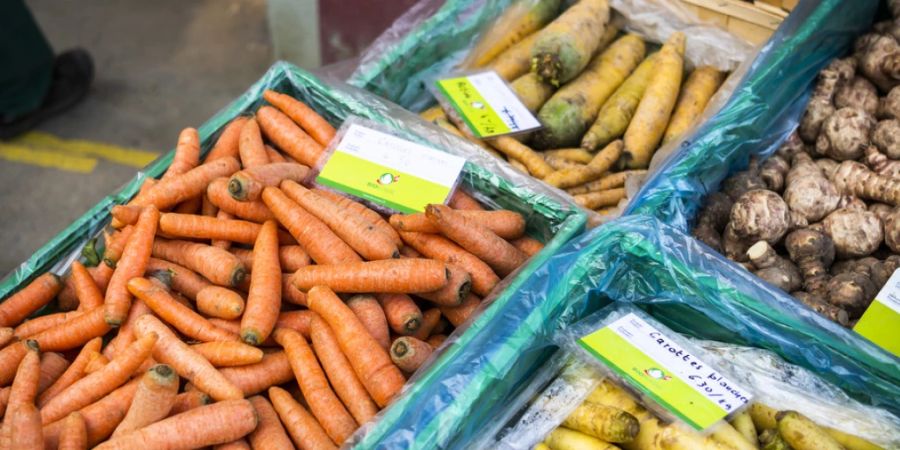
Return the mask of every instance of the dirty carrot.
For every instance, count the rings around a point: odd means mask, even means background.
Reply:
[[[263,132],[269,140],[295,160],[309,167],[314,167],[324,152],[324,146],[312,138],[287,116],[279,110],[269,106],[262,106],[257,112],[256,118]]]
[[[327,146],[334,137],[336,132],[335,128],[310,107],[291,96],[267,89],[263,94],[264,99],[277,108],[305,130],[312,138],[322,146]]]
[[[88,448],[88,441],[86,425],[83,417],[79,410],[71,413],[64,419],[59,438],[58,450],[84,450]]]
[[[179,135],[174,155],[171,163],[166,171],[161,178],[161,180],[166,180],[178,175],[182,174],[195,167],[199,164],[200,152],[200,141],[198,133],[195,128],[188,127],[182,130]]]
[[[464,323],[478,307],[482,301],[477,296],[470,294],[463,302],[460,306],[452,307],[440,306],[441,313],[450,321],[450,323],[457,327]]]
[[[252,447],[258,449],[289,449],[294,447],[291,441],[282,425],[278,415],[271,404],[265,397],[257,395],[248,399],[256,411],[259,421],[258,427],[250,433],[248,439]]]
[[[272,219],[274,216],[267,206],[260,201],[239,201],[234,199],[228,191],[228,178],[219,178],[211,182],[207,189],[207,195],[212,203],[221,210],[240,218],[254,222],[259,223]]]
[[[431,308],[423,312],[423,316],[422,323],[418,330],[414,333],[411,336],[424,341],[429,336],[430,336],[439,323],[441,318],[441,311],[437,308]]]
[[[300,268],[310,264],[310,257],[302,247],[298,245],[285,245],[278,248],[279,263],[283,272],[293,272]],[[231,250],[241,261],[247,268],[252,268],[253,256],[253,250],[236,248]]]
[[[547,176],[544,181],[552,186],[560,188],[567,188],[580,185],[595,180],[599,178],[611,168],[618,160],[622,153],[623,147],[623,142],[619,139],[609,144],[602,150],[596,154],[592,160],[586,165],[574,168],[559,170]]]
[[[387,349],[390,344],[390,335],[386,318],[383,310],[379,302],[372,295],[356,295],[347,300],[347,305],[359,319],[370,333],[383,348]]]
[[[362,261],[360,257],[324,223],[316,217],[298,205],[279,189],[274,187],[266,187],[261,198],[278,220],[308,253],[311,258],[319,264],[336,264],[346,262]]]
[[[245,168],[249,168],[267,164],[270,162],[264,146],[259,125],[253,117],[250,117],[244,124],[241,130],[239,141],[239,152],[241,164]]]
[[[575,195],[574,198],[577,204],[588,209],[595,209],[608,206],[614,206],[618,204],[621,199],[625,198],[626,194],[625,188],[616,188],[607,190],[591,192],[584,194]]]
[[[406,243],[425,256],[431,258],[460,266],[470,273],[472,280],[472,291],[480,295],[487,295],[500,280],[496,273],[483,261],[448,239],[437,235],[409,232],[400,232],[401,236]]]
[[[531,50],[539,33],[533,33],[508,48],[487,65],[487,68],[494,70],[502,78],[507,81],[512,81],[521,76],[529,72],[531,65]]]
[[[40,413],[33,403],[25,403],[16,407],[8,416],[6,420],[9,424],[11,431],[11,441],[10,448],[20,450],[40,450],[44,448],[42,431],[40,419]]]
[[[295,444],[302,450],[328,450],[337,448],[317,420],[284,389],[277,387],[271,387],[268,391],[269,396],[276,411]]]
[[[236,336],[217,327],[188,307],[181,304],[162,288],[155,285],[149,280],[141,277],[131,279],[128,283],[128,288],[131,293],[141,300],[158,316],[186,336],[203,342],[224,341],[230,341],[237,340]]]
[[[488,264],[501,276],[506,276],[524,263],[527,258],[526,255],[491,231],[461,215],[452,209],[444,205],[427,205],[426,214],[440,229],[443,234]]]
[[[526,236],[510,241],[511,244],[530,257],[536,254],[542,250],[544,246],[544,244],[537,240],[527,236]]]
[[[514,239],[521,236],[525,229],[525,221],[521,214],[509,210],[481,211],[459,210],[458,213],[481,225],[486,227],[504,239]],[[439,233],[440,231],[436,225],[428,219],[424,212],[404,215],[398,214],[390,216],[390,224],[398,230],[427,233]]]
[[[198,310],[208,316],[224,319],[235,319],[240,317],[244,310],[245,303],[241,295],[234,291],[222,287],[210,285],[197,293],[195,301]]]
[[[317,285],[327,286],[336,292],[355,293],[406,293],[429,292],[440,289],[448,283],[449,273],[445,263],[430,259],[416,259],[408,258],[328,265],[315,265],[300,268],[292,277],[292,283],[302,291],[306,291]]]
[[[153,246],[153,239],[156,232],[159,219],[159,212],[154,206],[147,206],[142,211],[131,237],[127,243],[107,288],[104,304],[104,317],[107,323],[113,326],[119,326],[126,317],[131,304],[131,296],[127,289],[126,284],[131,278],[143,275],[150,257]]]
[[[247,273],[245,268],[238,258],[229,252],[218,248],[203,244],[185,241],[156,239],[152,245],[153,256],[182,265],[202,275],[213,283],[223,286],[235,286],[240,285]]]
[[[663,145],[682,135],[693,123],[702,112],[725,78],[725,73],[712,66],[699,66],[688,77],[683,86],[681,92],[662,140]]]
[[[339,207],[347,209],[357,214],[381,232],[387,235],[398,247],[402,245],[402,241],[397,232],[380,214],[360,203],[334,192],[322,189],[313,189],[315,193],[337,204]]]
[[[258,363],[262,360],[264,353],[261,349],[238,342],[229,342],[221,341],[219,342],[208,342],[192,345],[191,348],[196,352],[205,358],[215,367],[222,367],[239,366]]]
[[[282,276],[279,261],[277,231],[277,222],[268,220],[262,227],[255,242],[253,251],[254,255],[252,273],[245,311],[241,320],[241,331],[240,336],[243,341],[251,345],[258,345],[265,341],[274,327],[281,305]]]
[[[40,316],[25,321],[15,328],[13,337],[20,339],[32,336],[40,332],[58,325],[82,314],[82,311],[73,311],[69,312],[56,313]]]
[[[242,391],[245,396],[253,395],[266,390],[273,386],[283,384],[295,378],[286,354],[282,351],[265,354],[259,363],[233,367],[225,367],[220,369],[221,374]]]
[[[291,180],[299,183],[305,179],[309,172],[309,167],[300,164],[284,162],[280,163],[273,163],[246,168],[232,175],[228,183],[228,191],[234,199],[241,201],[251,201],[258,200],[264,188],[268,186],[277,186],[284,180]]]
[[[337,337],[341,348],[368,392],[379,406],[384,407],[397,395],[405,382],[404,378],[397,367],[393,365],[388,354],[367,331],[349,308],[327,287],[317,286],[310,290],[308,296],[309,308],[319,314],[329,325]]]
[[[485,210],[478,201],[461,189],[459,188],[455,190],[448,203],[449,206],[455,209],[464,210]]]
[[[557,149],[547,150],[542,153],[547,157],[552,157],[583,164],[586,164],[592,160],[594,155],[582,148],[561,148]]]
[[[567,189],[567,192],[572,195],[576,195],[622,187],[624,187],[627,180],[631,177],[645,176],[647,170],[626,170],[606,175],[597,180],[575,187]]]
[[[395,339],[391,346],[390,353],[392,361],[402,370],[408,373],[413,373],[426,361],[433,351],[433,347],[426,342],[414,337],[409,336],[405,336]]]
[[[449,280],[445,287],[435,291],[416,294],[420,297],[439,305],[454,306],[458,306],[471,290],[472,280],[471,275],[464,269],[458,265],[447,263],[447,267],[449,271]]]
[[[376,297],[379,301],[383,309],[390,328],[396,333],[402,335],[408,335],[413,333],[421,326],[422,320],[422,312],[410,296],[403,294],[377,294]]]
[[[100,351],[102,344],[102,338],[97,337],[87,342],[81,349],[76,357],[61,376],[60,376],[48,387],[43,391],[37,399],[36,403],[39,407],[43,407],[47,402],[83,376],[91,354]]]
[[[243,393],[200,355],[194,351],[178,337],[165,325],[152,315],[143,315],[135,321],[135,334],[140,337],[152,333],[156,333],[160,337],[153,351],[154,360],[172,366],[180,376],[188,380],[215,399],[219,401],[229,399],[243,398]]]
[[[526,145],[511,137],[506,136],[502,136],[488,140],[489,144],[502,153],[523,163],[531,175],[537,178],[542,179],[554,171],[553,167],[548,164],[540,154]]]
[[[155,185],[142,197],[138,198],[132,203],[141,206],[152,205],[161,210],[170,208],[184,201],[201,195],[211,181],[217,178],[230,176],[239,169],[240,164],[235,158],[227,157],[210,162],[207,162],[183,174],[175,176],[167,180],[162,180]]]
[[[94,445],[107,438],[125,416],[138,386],[139,380],[135,379],[95,402],[79,411],[84,419],[88,437],[89,446]],[[64,419],[44,426],[43,432],[44,436],[45,448],[55,448],[59,440],[64,423]]]
[[[35,279],[25,287],[0,303],[0,326],[6,327],[18,325],[24,319],[51,301],[63,287],[60,278],[55,274],[48,272]]]
[[[334,393],[329,384],[325,374],[305,338],[295,331],[286,329],[277,329],[274,334],[275,339],[284,348],[302,393],[313,414],[329,436],[335,443],[342,444],[357,428],[357,423]]]
[[[176,395],[173,401],[173,404],[169,412],[169,416],[176,415],[189,410],[212,403],[212,399],[205,393],[194,390],[180,393]]]
[[[113,432],[113,438],[125,434],[151,424],[168,416],[174,402],[179,386],[179,377],[170,366],[163,364],[157,364],[150,368],[142,377],[136,392],[126,415]]]

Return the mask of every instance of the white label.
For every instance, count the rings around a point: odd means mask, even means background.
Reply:
[[[892,275],[875,298],[876,300],[898,313],[900,313],[900,269],[897,269]]]
[[[439,80],[436,84],[437,88],[459,114],[475,136],[484,138],[533,130],[540,127],[540,123],[505,82],[496,72],[490,71],[475,74]]]

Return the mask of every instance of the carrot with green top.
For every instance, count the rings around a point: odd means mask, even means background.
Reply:
[[[327,146],[337,133],[334,127],[314,110],[302,102],[291,96],[271,90],[266,89],[263,94],[264,99],[293,120],[296,124],[300,126],[314,139],[322,146]]]
[[[302,393],[313,414],[329,436],[335,443],[342,444],[358,427],[357,423],[334,393],[312,349],[303,337],[295,331],[286,329],[277,329],[274,334],[274,338],[284,348]]]
[[[437,235],[409,232],[400,232],[401,236],[407,244],[427,257],[460,266],[470,274],[472,279],[472,291],[480,295],[487,295],[500,280],[496,273],[483,261],[448,239]]]
[[[312,189],[315,193],[335,203],[340,207],[354,212],[377,229],[388,236],[394,244],[398,246],[402,245],[402,241],[397,233],[383,217],[377,212],[358,202],[334,192],[322,189]]]
[[[58,450],[86,450],[88,447],[88,438],[86,425],[82,414],[78,411],[70,413],[64,420],[59,438]]]
[[[291,441],[282,425],[278,415],[271,404],[265,397],[257,395],[250,398],[249,399],[255,410],[259,419],[259,423],[256,429],[250,433],[248,438],[252,448],[263,450],[269,449],[273,450],[294,448]]]
[[[208,316],[224,319],[234,319],[238,318],[243,314],[245,306],[244,299],[237,292],[222,287],[210,285],[199,292],[196,297],[196,306],[199,311]]]
[[[89,446],[95,445],[109,436],[124,417],[129,407],[138,386],[139,380],[135,379],[79,411],[85,422]],[[59,442],[65,419],[44,426],[43,431],[45,448],[56,448]]]
[[[170,366],[163,364],[156,364],[143,374],[130,406],[124,418],[114,430],[112,437],[120,436],[139,429],[158,421],[168,416],[173,404],[179,388],[179,377]]]
[[[391,346],[390,353],[392,361],[402,370],[408,373],[412,373],[419,369],[432,353],[434,349],[428,343],[415,337],[409,336],[405,336],[395,339]]]
[[[145,206],[152,205],[161,210],[170,208],[184,201],[201,195],[211,181],[217,178],[230,176],[239,169],[240,163],[232,157],[226,157],[205,163],[182,174],[174,176],[167,180],[162,180],[155,185],[142,197],[136,199],[132,204],[139,206]]]
[[[278,387],[273,387],[268,390],[269,397],[281,420],[296,446],[302,450],[336,450],[337,448],[317,420],[285,390]]]
[[[586,165],[574,168],[559,170],[547,176],[544,181],[552,186],[564,189],[567,188],[580,185],[597,179],[607,172],[618,160],[622,154],[623,148],[623,142],[620,140],[615,140],[595,155],[593,159]]]
[[[240,366],[259,363],[263,359],[264,353],[261,349],[239,342],[217,341],[219,342],[208,342],[192,345],[191,348],[209,361],[214,367],[223,367]]]
[[[450,322],[452,324],[457,327],[463,324],[480,305],[481,301],[477,296],[470,294],[463,302],[461,305],[454,307],[441,306],[439,308],[441,312]]]
[[[161,180],[166,180],[178,175],[182,174],[197,166],[200,160],[200,141],[198,131],[194,128],[189,127],[182,130],[179,135],[174,155],[171,163],[166,171],[161,178]]]
[[[220,178],[211,182],[207,189],[207,195],[212,203],[221,210],[240,218],[254,222],[261,223],[274,218],[273,214],[263,202],[259,201],[239,201],[234,199],[230,194],[228,190],[228,178]]]
[[[313,139],[286,115],[272,106],[262,106],[257,112],[256,118],[265,136],[279,148],[298,162],[309,167],[314,167],[324,152],[324,146]]]
[[[544,244],[537,240],[527,236],[525,236],[520,238],[510,241],[511,244],[530,257],[538,253],[544,248]]]
[[[337,292],[348,293],[407,293],[430,292],[443,288],[449,282],[449,271],[443,262],[430,259],[413,259],[409,258],[328,265],[316,265],[299,268],[292,277],[292,284],[302,291],[306,291],[317,285],[326,286]]]
[[[241,320],[241,339],[251,345],[259,345],[268,338],[276,323],[281,304],[282,275],[279,260],[278,250],[277,225],[276,221],[267,221],[263,226],[255,242],[252,275],[245,310]]]
[[[131,279],[128,283],[128,289],[136,297],[140,299],[158,316],[186,336],[203,342],[226,341],[237,341],[237,336],[220,329],[212,324],[206,319],[188,307],[183,305],[176,300],[165,290],[155,285],[145,278],[138,277]]]
[[[355,295],[346,301],[347,306],[351,309],[369,332],[383,348],[387,349],[390,344],[390,335],[387,320],[384,312],[379,302],[371,295]]]
[[[504,239],[514,239],[520,237],[524,233],[526,225],[524,217],[520,214],[510,210],[481,211],[472,210],[458,210],[459,214],[486,227]],[[396,214],[389,217],[390,224],[398,230],[426,233],[440,233],[439,228],[423,213],[415,213],[413,214]]]
[[[346,209],[341,208],[329,200],[318,195],[293,181],[285,180],[280,185],[282,191],[302,208],[315,216],[324,223],[339,237],[361,256],[368,260],[377,260],[395,258],[400,255],[396,245],[388,236],[379,232],[370,224],[357,215]]]
[[[153,241],[156,232],[159,219],[159,212],[154,206],[146,206],[141,213],[132,235],[126,246],[107,287],[104,304],[104,315],[106,322],[112,326],[118,326],[126,319],[131,303],[131,297],[125,284],[132,278],[142,276],[145,270],[154,246]]]
[[[283,272],[293,272],[302,267],[309,265],[311,262],[310,258],[306,251],[300,245],[284,245],[279,247],[278,251],[279,263]],[[253,256],[253,250],[236,248],[231,250],[241,261],[246,267],[252,270]]]
[[[488,143],[493,147],[508,157],[519,161],[524,164],[530,174],[537,178],[542,179],[554,171],[553,167],[548,164],[540,154],[528,146],[517,140],[508,136],[500,136],[500,137],[489,139]]]
[[[224,367],[220,369],[221,374],[242,391],[245,396],[250,396],[266,390],[273,386],[283,384],[294,379],[293,373],[287,355],[282,351],[265,354],[259,363],[232,367]]]
[[[246,269],[237,257],[225,250],[203,244],[185,241],[156,239],[153,243],[152,250],[154,257],[170,261],[188,268],[200,274],[213,283],[222,286],[235,286],[240,285],[247,273]]]
[[[679,31],[670,36],[657,55],[653,75],[624,135],[624,152],[621,163],[629,169],[646,169],[650,161],[662,138],[680,91],[684,59],[685,35]]]
[[[506,276],[524,263],[527,258],[526,255],[488,229],[468,219],[445,205],[427,205],[426,214],[440,229],[443,234],[486,263],[501,276]]]
[[[229,180],[228,185],[229,192],[234,199],[241,201],[251,201],[258,200],[264,188],[268,186],[279,186],[282,181],[289,180],[300,183],[309,175],[309,167],[300,164],[283,162],[281,163],[273,163],[247,168],[234,174]]]
[[[241,130],[239,141],[239,152],[241,164],[245,168],[250,168],[267,164],[270,162],[264,146],[259,125],[253,117],[250,117],[244,124]]]
[[[63,287],[59,277],[52,273],[48,272],[35,279],[25,287],[0,303],[0,326],[6,327],[18,325],[27,317],[50,302]]]
[[[227,157],[239,158],[239,142],[240,134],[247,117],[243,116],[238,116],[226,125],[207,156],[205,161],[208,162]]]
[[[337,337],[341,348],[365,388],[380,407],[386,406],[399,392],[405,382],[404,377],[396,366],[391,362],[388,354],[367,331],[349,308],[327,287],[318,286],[311,289],[308,296],[309,308],[319,314],[329,325]]]
[[[336,264],[347,262],[361,261],[360,257],[323,222],[293,201],[280,189],[273,187],[266,187],[261,198],[274,214],[277,219],[308,253],[312,260],[319,264]]]
[[[439,305],[458,306],[471,290],[472,279],[470,274],[460,266],[448,263],[447,266],[450,276],[446,286],[436,291],[416,294],[417,296]]]
[[[531,50],[532,71],[545,80],[557,86],[575,78],[586,67],[600,44],[610,18],[610,8],[607,0],[582,0],[571,6],[544,28],[537,32],[537,37]]]
[[[688,77],[683,86],[670,120],[662,139],[663,145],[683,135],[700,115],[710,100],[724,80],[726,73],[712,66],[702,66],[696,68]]]

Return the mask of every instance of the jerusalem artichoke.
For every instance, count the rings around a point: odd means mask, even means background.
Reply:
[[[792,228],[806,225],[805,220],[800,216],[792,214],[784,200],[774,192],[762,189],[758,189],[747,192],[735,201],[730,214],[730,223],[736,235],[743,239],[753,242],[763,240],[775,245]]]
[[[693,231],[694,236],[717,251],[722,252],[722,233],[729,219],[729,215],[733,204],[732,200],[726,195],[720,192],[716,192],[708,196],[703,208],[698,215],[697,224]]]
[[[846,272],[833,276],[826,286],[828,302],[847,311],[849,317],[856,318],[860,316],[868,306],[876,293],[877,288],[872,282],[868,275],[858,272]]]
[[[801,138],[808,143],[815,143],[822,125],[827,118],[834,113],[835,109],[833,102],[834,95],[838,89],[854,77],[857,62],[852,57],[834,60],[819,73],[817,84],[805,112],[801,119],[798,131]]]
[[[896,119],[887,119],[879,122],[875,125],[871,138],[873,144],[888,157],[893,160],[900,160],[900,120]]]
[[[869,143],[869,138],[871,131],[875,124],[874,118],[863,110],[853,107],[846,107],[837,110],[823,122],[820,133],[816,141],[815,151],[820,155],[840,161],[857,159],[862,156]]]
[[[800,288],[802,284],[802,277],[796,265],[790,261],[778,255],[775,250],[767,241],[759,241],[748,249],[747,254],[748,257],[755,267],[757,276],[767,281],[786,292],[791,292]]]
[[[825,177],[820,167],[814,163],[807,153],[799,153],[794,156],[793,165],[786,178],[786,185],[783,196],[784,200],[792,212],[804,217],[810,223],[817,222],[836,209],[839,201],[840,196],[832,182]]]
[[[873,253],[880,245],[884,237],[882,221],[873,213],[866,210],[853,210],[845,208],[835,211],[827,216],[822,222],[826,234],[830,236],[833,242],[837,258],[850,258],[867,256]]]
[[[878,109],[879,99],[877,88],[869,81],[863,77],[857,76],[837,90],[834,99],[834,106],[837,108],[852,107],[863,110],[870,115],[875,115]]]
[[[849,318],[848,313],[844,310],[825,301],[813,294],[801,291],[790,294],[796,299],[807,306],[831,320],[845,326],[848,324]]]
[[[844,161],[838,167],[833,176],[833,182],[840,192],[847,194],[896,206],[900,205],[900,180],[880,175],[870,170],[864,165],[855,161]]]
[[[878,119],[900,119],[900,86],[891,89],[891,91],[880,100],[878,111]]]
[[[855,56],[859,63],[859,70],[883,92],[887,92],[900,83],[900,60],[900,46],[893,36],[874,33],[869,33],[858,38],[855,44]]]
[[[785,245],[791,260],[797,264],[803,278],[804,289],[811,294],[821,297],[824,293],[829,274],[828,269],[835,259],[835,248],[831,237],[824,233],[807,228],[794,231],[787,235],[785,239]]]

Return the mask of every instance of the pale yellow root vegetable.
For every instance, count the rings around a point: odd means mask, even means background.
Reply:
[[[575,78],[588,64],[598,48],[609,21],[610,11],[608,0],[580,0],[568,8],[549,24],[539,31],[531,53],[532,70],[542,78],[557,86]]]
[[[733,450],[757,450],[757,445],[747,440],[742,434],[726,421],[722,421],[716,424],[709,435],[713,440],[724,446]]]
[[[437,119],[442,118],[446,119],[446,116],[441,106],[437,105],[427,109],[419,114],[421,118],[427,121],[432,122]]]
[[[615,450],[620,448],[618,447],[583,433],[560,426],[549,433],[544,442],[553,450]]]
[[[623,145],[622,141],[618,140],[611,143],[601,151],[597,153],[593,159],[585,166],[576,168],[561,170],[555,172],[547,176],[544,181],[553,186],[561,188],[567,188],[580,185],[595,180],[599,178],[613,166],[622,154],[623,149]]]
[[[656,60],[656,53],[646,57],[601,107],[595,121],[582,138],[581,147],[593,151],[622,136],[625,132],[641,100],[648,85],[654,74],[654,64]]]
[[[688,77],[683,86],[670,121],[663,137],[662,144],[666,144],[686,132],[702,112],[725,78],[725,73],[711,66],[702,66],[695,69]]]
[[[563,148],[559,149],[546,150],[542,153],[547,157],[552,157],[559,158],[579,163],[586,164],[592,160],[594,156],[592,153],[580,148]]]
[[[758,446],[758,434],[748,411],[744,410],[735,415],[730,424],[739,432],[743,435],[746,440],[755,446]]]
[[[594,213],[595,212],[599,215],[603,216],[607,215],[612,214],[616,211],[617,211],[617,207],[600,207],[602,208],[598,208],[594,209]]]
[[[537,444],[533,447],[533,450],[552,450],[549,446],[542,442]]]
[[[832,428],[823,427],[828,434],[844,447],[848,450],[884,450],[884,448],[873,443],[861,437],[839,431]]]
[[[529,111],[535,114],[553,94],[556,88],[550,84],[542,81],[533,73],[528,73],[518,78],[510,84],[511,88]]]
[[[791,448],[776,429],[766,429],[758,437],[762,450],[791,450]]]
[[[656,417],[644,408],[629,394],[608,380],[604,380],[599,387],[590,394],[586,400],[588,402],[614,407],[626,411],[639,420],[640,424],[639,432],[632,442],[620,444],[625,450],[658,450],[655,442],[661,429],[661,425]]]
[[[840,450],[845,448],[832,437],[823,429],[806,417],[794,411],[781,411],[776,416],[778,423],[778,430],[788,444],[795,450]]]
[[[552,167],[548,164],[540,154],[517,140],[508,136],[502,136],[488,140],[489,144],[502,153],[521,162],[527,167],[528,171],[532,176],[542,179],[554,171]]]
[[[629,177],[636,176],[641,176],[646,174],[647,170],[634,170],[630,171],[625,171],[617,172],[602,176],[600,179],[593,181],[571,188],[567,189],[567,192],[572,195],[582,194],[616,188],[623,187]]]
[[[583,401],[563,422],[563,426],[589,435],[604,441],[614,443],[625,443],[633,441],[640,428],[638,420],[631,414],[618,408]]]
[[[511,157],[507,159],[508,163],[516,169],[523,173],[527,175],[530,174],[527,167],[522,163],[519,161]]]
[[[777,429],[777,422],[776,415],[778,411],[764,404],[756,402],[751,404],[747,411],[750,415],[754,425],[757,431],[760,432],[767,429]]]
[[[461,66],[468,68],[475,68],[483,66],[513,45],[533,33],[539,30],[556,17],[559,11],[560,0],[537,0],[526,2],[517,2],[507,8],[493,23],[491,27],[479,40],[473,48]]]
[[[503,159],[502,155],[481,140],[468,135],[464,133],[445,117],[436,119],[432,122],[453,134],[465,139],[481,148],[493,156],[498,158]]]
[[[682,78],[685,35],[677,31],[666,42],[656,57],[653,77],[650,82],[624,135],[625,151],[622,159],[625,167],[633,169],[646,169],[661,139],[667,125],[679,93]]]
[[[614,206],[618,204],[618,202],[626,196],[626,192],[624,188],[616,188],[602,191],[590,192],[586,194],[581,194],[574,196],[575,203],[587,209],[595,209],[608,206]]]
[[[495,71],[502,78],[507,81],[512,81],[529,72],[531,65],[531,56],[532,48],[536,40],[538,33],[534,33],[509,48],[488,64],[486,68]]]
[[[549,156],[544,155],[545,161],[558,172],[564,170],[570,169],[574,169],[586,167],[586,164],[574,162],[560,158]]]
[[[658,447],[662,450],[731,450],[730,448],[719,444],[710,437],[704,436],[685,426],[678,423],[672,423],[661,428],[657,439]]]

